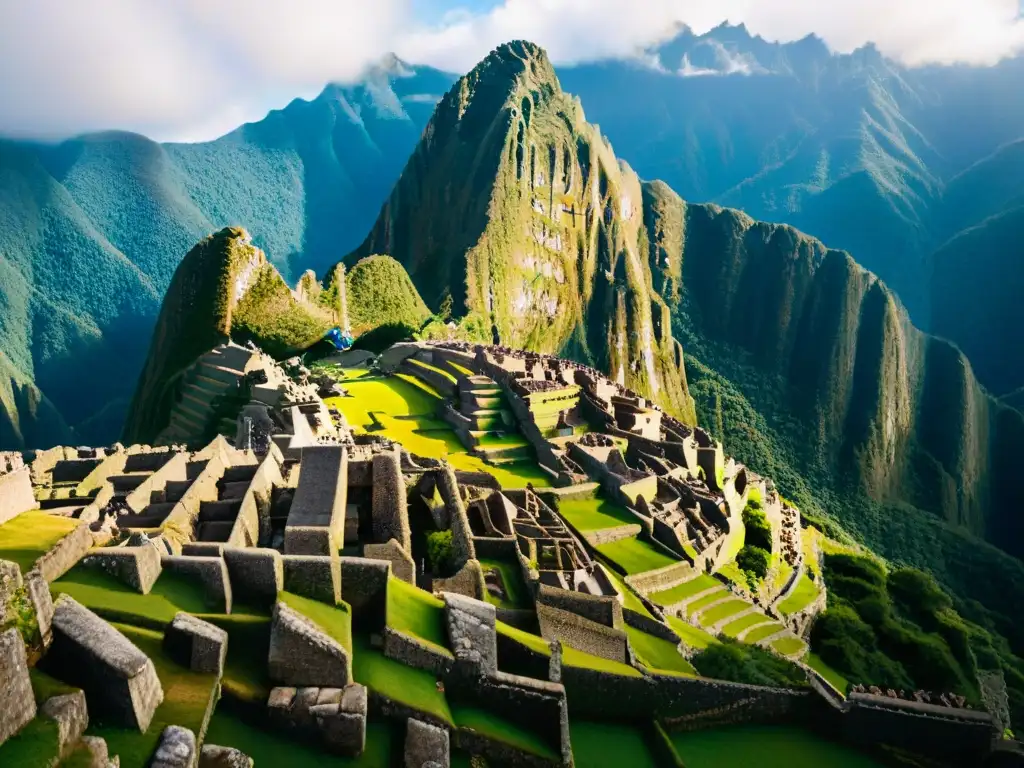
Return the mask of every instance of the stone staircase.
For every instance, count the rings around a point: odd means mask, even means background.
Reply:
[[[216,398],[234,389],[256,356],[256,352],[229,342],[214,348],[202,356],[187,373],[179,394],[179,400],[172,409],[169,424],[157,440],[162,443],[193,442],[205,438],[210,431],[217,429],[221,426],[213,423]]]
[[[258,468],[256,464],[229,466],[217,484],[219,498],[215,501],[205,501],[200,504],[200,509],[196,524],[196,541],[224,543],[228,541],[232,532],[246,492]]]
[[[190,459],[185,466],[185,479],[169,479],[163,488],[151,492],[148,505],[138,513],[128,511],[119,515],[117,521],[118,527],[122,530],[131,531],[135,529],[148,530],[159,528],[171,511],[188,490],[207,464],[207,459]],[[172,450],[165,452],[129,455],[124,474],[110,478],[114,485],[116,495],[126,496],[148,479],[176,455]]]

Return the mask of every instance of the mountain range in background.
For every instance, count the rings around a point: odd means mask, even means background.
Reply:
[[[894,288],[918,325],[955,341],[968,353],[983,385],[1020,406],[1024,366],[1006,354],[1021,326],[1015,300],[1024,277],[1019,258],[1024,178],[1012,163],[1023,164],[1024,100],[1018,90],[1024,59],[1013,59],[991,68],[949,67],[906,69],[885,59],[872,47],[837,56],[815,37],[788,44],[770,43],[727,24],[699,37],[683,26],[673,39],[630,60],[558,68],[559,79],[642,179],[663,178],[684,200],[738,207],[757,219],[791,224],[836,248],[845,249]],[[40,446],[61,442],[105,443],[117,438],[163,295],[178,262],[199,238],[225,225],[242,224],[290,282],[308,267],[321,272],[364,240],[441,97],[457,76],[389,58],[356,86],[328,86],[317,99],[293,103],[212,143],[159,145],[139,136],[117,133],[90,135],[55,145],[0,141],[0,447]]]

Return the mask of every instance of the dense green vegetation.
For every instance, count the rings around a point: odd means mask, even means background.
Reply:
[[[452,531],[447,529],[442,531],[433,531],[427,534],[427,553],[432,572],[439,577],[447,576],[450,572],[452,561]]]
[[[402,265],[389,256],[381,255],[372,255],[357,261],[346,275],[348,313],[351,330],[356,336],[383,325],[399,325],[419,329],[430,313]]]
[[[719,638],[719,642],[712,643],[690,659],[691,663],[701,675],[709,677],[756,685],[800,688],[807,685],[805,676],[799,667],[758,646],[750,645],[727,638]]]

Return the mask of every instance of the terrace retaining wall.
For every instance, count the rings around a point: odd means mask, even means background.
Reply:
[[[29,510],[37,507],[32,488],[30,470],[27,466],[15,471],[0,475],[0,525]]]
[[[427,670],[439,676],[446,676],[450,674],[455,661],[453,655],[448,651],[386,626],[384,630],[384,655],[411,667]]]
[[[93,545],[93,539],[88,524],[82,523],[57,542],[55,546],[37,560],[32,569],[38,569],[47,582],[51,583],[62,576],[81,560]]]

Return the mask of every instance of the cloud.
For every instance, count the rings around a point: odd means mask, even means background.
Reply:
[[[497,45],[513,38],[526,38],[545,46],[558,64],[612,57],[635,57],[683,20],[700,34],[727,19],[771,40],[796,40],[814,31],[837,51],[848,51],[873,40],[884,53],[909,64],[960,61],[986,65],[1024,48],[1024,26],[1017,0],[613,0],[501,0],[485,12],[473,12],[473,0],[455,0],[433,26],[418,24],[408,0],[0,0],[0,134],[57,138],[84,131],[111,128],[135,130],[160,139],[209,139],[247,120],[253,120],[299,96],[314,96],[326,82],[350,80],[386,52],[395,51],[405,59],[457,72],[468,70]]]
[[[329,80],[349,80],[388,50],[405,20],[406,0],[145,0],[90,0],[83,2],[60,0],[0,2],[0,134],[60,137],[84,131],[118,127],[167,138],[211,138],[210,131],[230,128],[229,120],[260,119],[270,106],[280,106],[296,96],[314,94]]]
[[[600,58],[629,56],[663,36],[673,23],[683,21],[700,34],[726,20],[745,23],[752,34],[759,34],[770,40],[793,41],[815,32],[836,51],[847,52],[873,41],[883,53],[908,65],[958,62],[988,65],[1024,49],[1024,23],[1017,0],[772,0],[506,0],[488,13],[462,17],[438,28],[418,31],[403,41],[401,52],[408,58],[459,71],[469,68],[495,46],[508,39],[525,38],[546,47],[556,63],[570,63]]]
[[[716,75],[748,75],[764,71],[751,54],[737,53],[730,52],[723,44],[715,40],[708,40],[702,44],[710,48],[714,59],[715,67],[702,67],[694,65],[691,61],[688,54],[684,54],[677,74],[684,77]]]

